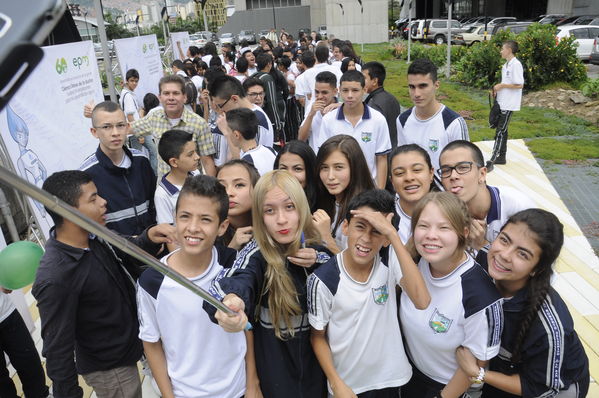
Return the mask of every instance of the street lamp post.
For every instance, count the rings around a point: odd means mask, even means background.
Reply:
[[[88,13],[86,10],[84,13],[84,18],[86,29],[87,35],[89,40],[93,41],[93,37],[92,39],[89,29],[89,25],[86,16],[87,18]]]

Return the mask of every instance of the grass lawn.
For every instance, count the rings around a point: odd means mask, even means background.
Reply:
[[[521,111],[514,114],[509,127],[509,138],[523,138],[531,150],[537,157],[553,161],[599,159],[599,128],[588,121],[554,110],[542,108],[523,107]],[[486,91],[468,87],[442,77],[438,97],[442,102],[457,112],[466,111],[474,120],[467,120],[471,141],[490,140],[494,139],[494,130],[489,128],[487,120],[489,109],[488,95]],[[364,52],[360,54],[365,62],[376,60],[383,63],[387,69],[387,77],[385,83],[385,89],[397,97],[402,106],[407,107],[412,106],[407,89],[407,62],[394,59],[388,43],[364,45]]]

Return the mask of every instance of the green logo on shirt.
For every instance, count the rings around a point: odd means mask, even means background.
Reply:
[[[429,321],[429,325],[435,333],[446,333],[449,329],[452,323],[452,320],[448,318],[439,312],[436,307],[435,310]]]
[[[387,302],[389,296],[387,284],[385,284],[377,288],[372,288],[373,295],[374,301],[376,304],[383,305]]]
[[[361,138],[363,142],[370,142],[372,139],[372,132],[362,132],[361,134]]]

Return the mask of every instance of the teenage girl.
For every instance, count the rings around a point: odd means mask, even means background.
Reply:
[[[293,140],[286,143],[277,156],[274,163],[274,169],[279,169],[286,170],[297,178],[305,192],[307,197],[311,212],[317,211],[317,187],[315,183],[317,181],[316,170],[316,156],[311,148],[306,142],[298,140]]]
[[[317,244],[321,239],[313,223],[305,194],[297,179],[285,170],[274,170],[263,175],[255,186],[252,210],[255,239],[244,248],[254,247],[246,256],[238,257],[232,269],[222,279],[215,281],[213,292],[222,298],[224,303],[234,310],[246,310],[237,316],[228,316],[221,312],[215,313],[219,323],[226,331],[241,331],[249,318],[253,326],[255,361],[261,389],[264,397],[326,397],[326,385],[324,375],[314,354],[310,342],[310,331],[306,302],[306,280],[316,266],[328,260],[328,253]]]
[[[341,227],[350,199],[366,190],[375,189],[364,155],[357,141],[349,135],[340,134],[330,138],[322,144],[318,152],[316,160],[316,170],[319,174],[318,184],[319,188],[319,208],[313,215],[313,219],[327,247],[334,253],[338,253],[346,247],[348,241],[341,231]]]
[[[252,239],[252,216],[251,209],[253,189],[259,178],[259,174],[255,167],[247,162],[238,159],[234,159],[226,163],[219,168],[217,175],[218,181],[225,187],[229,200],[229,211],[228,213],[229,227],[221,239],[223,244],[238,251],[247,243]]]
[[[430,192],[433,187],[434,170],[428,152],[416,144],[407,144],[395,148],[389,156],[389,162],[390,178],[395,194],[395,208],[399,218],[398,232],[402,243],[406,244],[411,235],[411,219],[413,211],[420,199]]]
[[[552,265],[559,255],[563,242],[563,226],[555,215],[540,209],[526,209],[510,217],[493,243],[488,253],[488,270],[504,300],[504,329],[502,334],[500,355],[491,360],[488,372],[480,368],[469,351],[460,347],[458,351],[458,360],[462,369],[469,375],[484,380],[483,397],[544,397],[577,398],[586,396],[589,386],[589,363],[580,340],[575,331],[572,318],[566,305],[560,296],[549,284],[553,272]]]
[[[402,389],[402,397],[430,398],[434,397],[453,398],[462,397],[467,390],[470,397],[480,396],[480,387],[468,390],[472,383],[467,374],[460,369],[456,360],[456,349],[460,346],[467,346],[481,363],[494,357],[499,351],[502,322],[501,298],[488,274],[466,252],[470,218],[466,205],[454,195],[444,192],[434,192],[426,195],[415,207],[412,218],[412,228],[413,240],[412,244],[421,258],[418,264],[431,298],[429,306],[423,310],[418,310],[405,292],[401,293],[400,316],[403,333],[409,357],[413,365],[413,377]]]

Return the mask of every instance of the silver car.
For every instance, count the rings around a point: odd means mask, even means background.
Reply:
[[[237,42],[240,43],[245,40],[249,44],[255,44],[256,42],[256,38],[254,32],[251,30],[241,30],[239,34],[237,36]]]
[[[235,45],[235,38],[233,34],[231,33],[222,33],[219,40],[220,44],[221,45],[226,44],[230,44]]]

